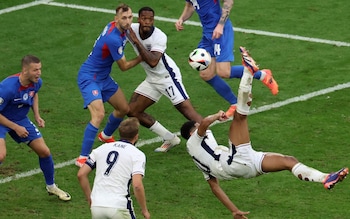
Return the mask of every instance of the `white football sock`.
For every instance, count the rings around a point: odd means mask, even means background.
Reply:
[[[291,172],[297,177],[302,180],[307,181],[320,182],[321,184],[328,174],[324,173],[321,172],[313,168],[307,166],[301,163],[298,163],[293,167]]]
[[[157,134],[157,135],[161,137],[165,140],[169,140],[173,139],[175,135],[168,130],[161,124],[157,121],[149,128],[152,132],[153,132]]]
[[[237,108],[237,112],[243,115],[248,115],[250,108],[250,102],[252,101],[251,94],[252,86],[253,76],[245,66],[244,69],[243,73],[239,86],[238,93]]]

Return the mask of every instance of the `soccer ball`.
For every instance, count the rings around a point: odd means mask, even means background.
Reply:
[[[204,70],[208,68],[211,62],[211,55],[205,49],[201,48],[196,48],[189,54],[189,58],[188,61],[190,66],[194,69],[198,71],[200,71]]]

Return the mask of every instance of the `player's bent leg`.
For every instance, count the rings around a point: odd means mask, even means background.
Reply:
[[[31,147],[31,148],[39,157],[43,158],[47,157],[51,155],[50,150],[46,144],[43,138],[44,137],[41,137],[33,140],[29,143],[29,147]]]
[[[117,117],[121,118],[125,116],[129,113],[130,109],[129,105],[121,88],[119,88],[116,93],[113,94],[108,101],[113,107],[115,110],[114,109],[113,114],[116,118]]]
[[[105,115],[105,110],[104,105],[102,101],[102,99],[97,99],[93,101],[88,105],[89,112],[90,110],[91,120],[90,122],[94,127],[99,128],[99,127],[103,120]]]
[[[226,78],[227,79],[231,78],[231,62],[216,62],[216,71],[218,75],[222,78]]]

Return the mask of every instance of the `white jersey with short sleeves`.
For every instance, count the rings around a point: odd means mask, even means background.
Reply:
[[[249,143],[240,145],[237,147],[232,147],[232,144],[228,147],[218,145],[217,141],[210,130],[207,130],[204,137],[199,136],[196,129],[187,141],[187,149],[197,167],[201,170],[206,180],[209,180],[211,175],[212,176],[219,179],[223,179],[227,180],[239,178],[249,178],[254,177],[263,173],[261,169],[261,163],[265,154],[266,153],[254,151]]]
[[[166,54],[167,42],[167,38],[166,34],[156,27],[154,27],[153,33],[149,37],[144,40],[140,38],[139,29],[139,24],[134,22],[131,26],[137,37],[144,47],[149,51],[156,51],[164,54],[163,56],[156,66],[153,68],[149,66],[145,61],[140,63],[146,72],[147,76],[146,80],[153,82],[158,82],[164,78],[164,77],[168,77],[170,73],[175,74],[171,77],[175,77],[180,81],[182,80],[179,68],[176,64],[173,59]],[[138,50],[133,44],[134,51],[135,49],[136,54],[140,54]]]
[[[92,205],[90,206],[97,206],[119,208],[132,208],[132,203],[129,192],[131,183],[132,175],[136,174],[140,174],[144,176],[145,172],[146,158],[143,152],[130,143],[125,141],[118,141],[111,143],[107,143],[100,146],[92,151],[86,163],[91,167],[96,169],[96,173],[91,195]]]

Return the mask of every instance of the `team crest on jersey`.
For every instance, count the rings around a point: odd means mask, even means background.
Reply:
[[[4,102],[4,100],[1,96],[0,98],[0,104],[1,106]]]
[[[99,94],[98,90],[93,90],[92,93],[95,97],[96,96]]]
[[[35,93],[34,91],[30,91],[29,94],[30,97],[33,97]]]
[[[22,98],[23,98],[23,99],[25,102],[28,98],[28,93],[25,93]]]
[[[118,53],[121,54],[123,53],[123,46],[120,46],[118,49]]]

